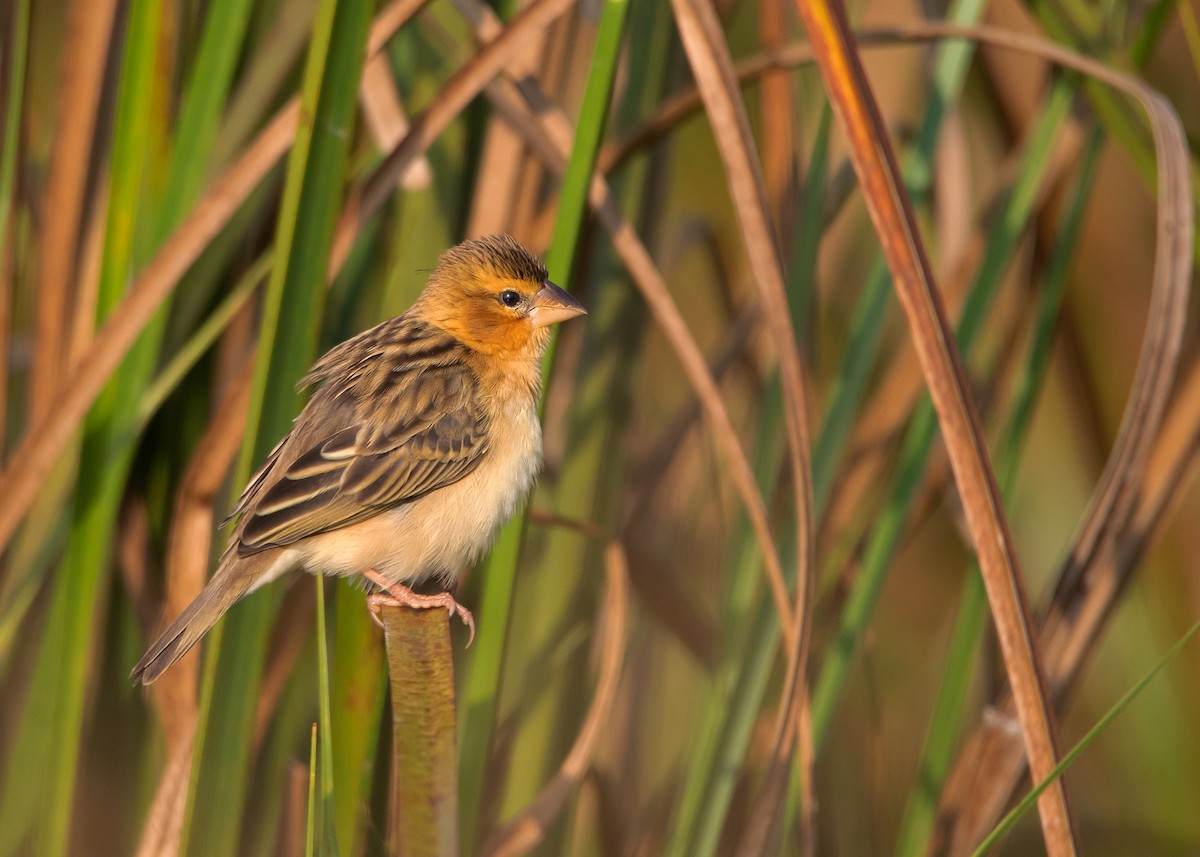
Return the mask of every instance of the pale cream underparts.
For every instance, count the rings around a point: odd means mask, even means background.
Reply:
[[[469,477],[364,521],[304,539],[281,550],[267,572],[254,583],[251,591],[295,568],[350,577],[373,568],[389,581],[411,586],[435,577],[450,583],[489,546],[499,525],[508,519],[531,486],[542,462],[542,435],[535,401],[528,394],[524,380],[512,379],[512,384],[525,386],[524,390],[508,390],[502,384],[490,390],[492,401],[500,403],[492,411],[489,448]]]

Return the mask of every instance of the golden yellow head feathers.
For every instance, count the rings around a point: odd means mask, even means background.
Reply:
[[[545,266],[511,237],[498,235],[463,242],[444,253],[414,309],[428,320],[442,327],[473,349],[484,353],[514,355],[524,352],[540,352],[548,339],[548,326],[587,313],[582,304],[549,280]]]

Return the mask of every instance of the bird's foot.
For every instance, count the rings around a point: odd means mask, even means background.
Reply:
[[[418,609],[445,608],[451,617],[457,615],[469,630],[468,649],[473,641],[475,634],[475,625],[472,613],[455,599],[448,591],[434,595],[424,595],[415,593],[408,587],[399,583],[390,583],[371,568],[363,576],[381,588],[384,592],[367,596],[367,606],[375,623],[381,627],[380,610],[386,606],[394,607],[403,606]]]

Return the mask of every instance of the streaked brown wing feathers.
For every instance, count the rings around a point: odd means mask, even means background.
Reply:
[[[298,420],[286,449],[277,450],[271,471],[260,475],[252,496],[242,499],[245,512],[237,549],[243,556],[358,522],[459,480],[475,468],[486,451],[488,422],[473,375],[456,357],[454,350],[432,336],[408,336],[406,341],[376,343],[374,361],[353,360],[353,372],[338,376],[329,356],[318,365],[327,371],[322,387]],[[388,347],[421,351],[416,360],[403,353],[388,353]]]

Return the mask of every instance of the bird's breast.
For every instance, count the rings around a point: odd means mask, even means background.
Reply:
[[[476,468],[461,480],[373,518],[306,541],[308,567],[323,567],[342,574],[357,574],[370,566],[390,580],[411,584],[430,577],[453,578],[488,547],[498,527],[508,519],[531,486],[542,462],[542,436],[535,403],[524,396],[522,402],[511,401],[492,410],[487,451]]]

